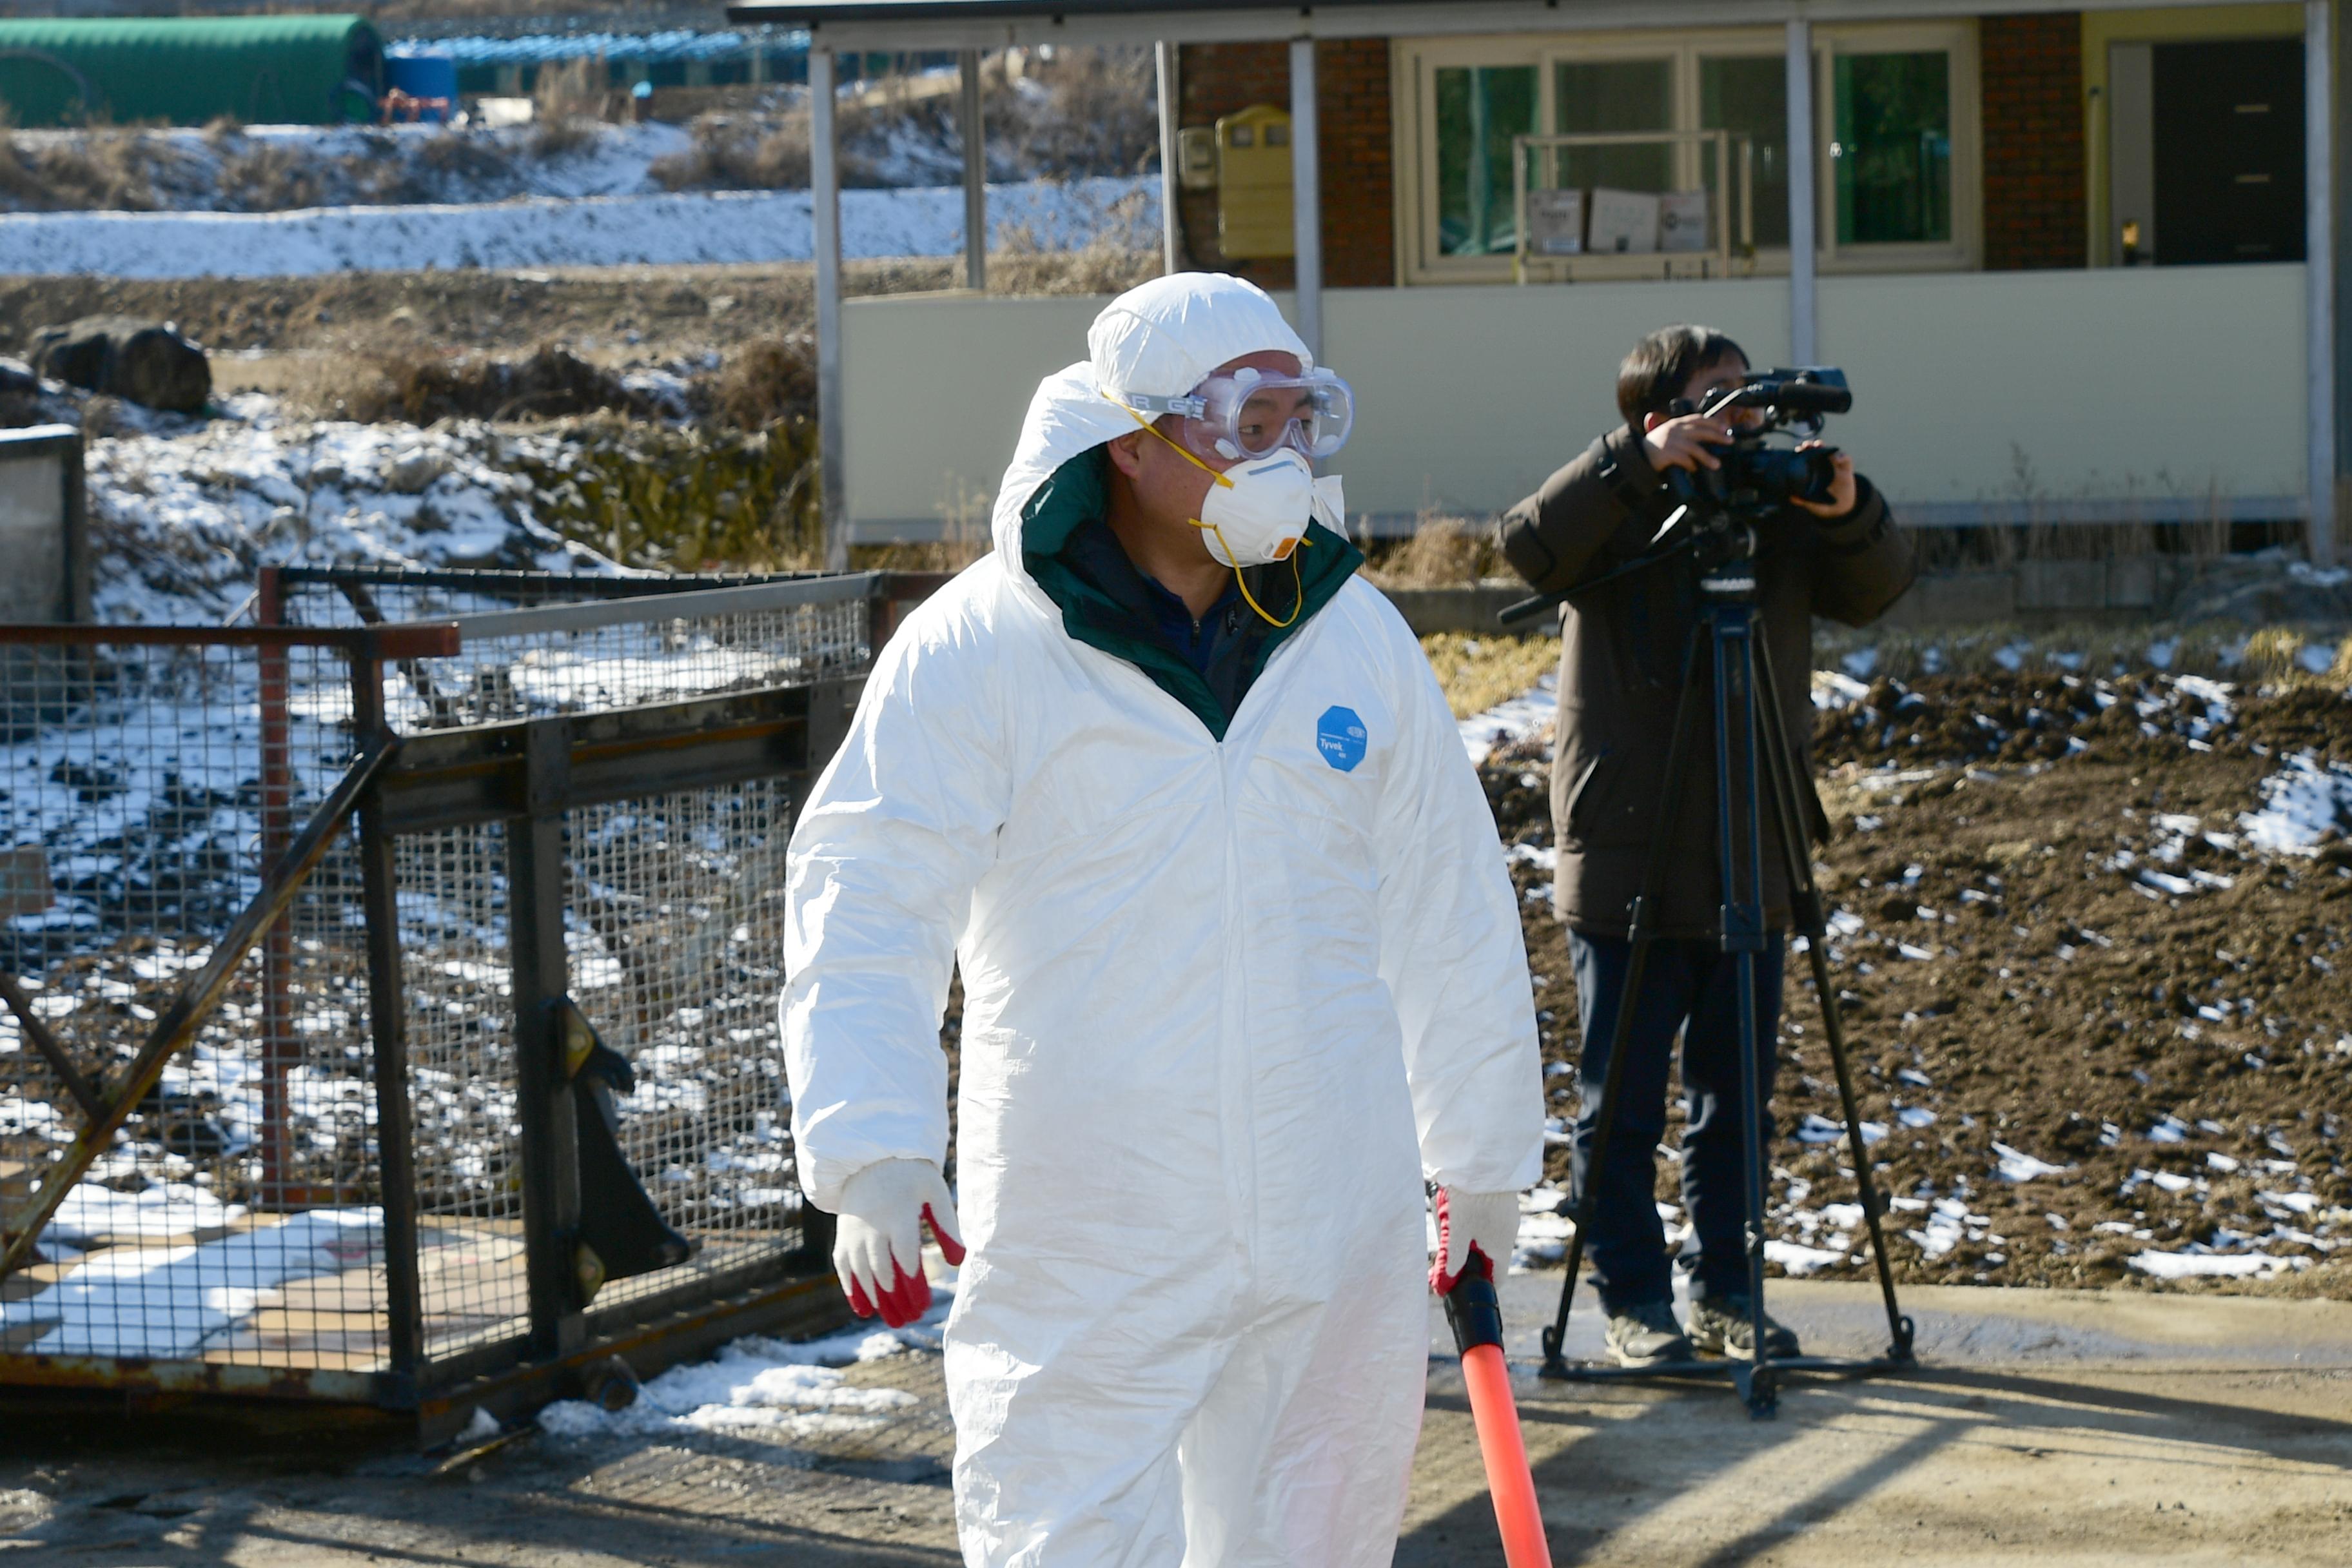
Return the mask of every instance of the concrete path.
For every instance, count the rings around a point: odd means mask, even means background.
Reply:
[[[1559,1275],[1510,1279],[1504,1300],[1527,1437],[1557,1563],[1612,1563],[1677,1568],[1916,1562],[1946,1565],[2352,1563],[2352,1303],[2193,1296],[1912,1288],[1902,1301],[1916,1325],[1920,1370],[1864,1382],[1791,1379],[1776,1421],[1751,1422],[1727,1384],[1542,1384],[1532,1375],[1538,1330],[1555,1310]],[[1500,1562],[1457,1371],[1435,1362],[1401,1565]],[[1817,1353],[1874,1355],[1887,1342],[1884,1308],[1870,1286],[1791,1281],[1775,1286],[1775,1310]],[[1569,1351],[1597,1356],[1601,1326],[1590,1297],[1580,1293]]]
[[[1533,1376],[1535,1332],[1556,1300],[1556,1273],[1509,1279],[1504,1291],[1526,1431],[1557,1562],[1684,1568],[1915,1562],[1958,1568],[2352,1563],[2352,1303],[1941,1288],[1906,1291],[1924,1366],[1870,1382],[1793,1381],[1775,1422],[1751,1422],[1727,1386],[1541,1384]],[[904,1387],[920,1401],[886,1433],[820,1447],[729,1434],[681,1433],[569,1446],[538,1438],[442,1478],[404,1454],[350,1460],[133,1455],[121,1447],[69,1449],[37,1432],[0,1432],[0,1564],[440,1565],[530,1563],[553,1568],[770,1563],[802,1568],[955,1563],[937,1358],[909,1354],[851,1370],[851,1378]],[[1432,1363],[1430,1401],[1398,1563],[1410,1568],[1502,1562],[1449,1339]],[[1776,1310],[1822,1352],[1869,1353],[1884,1347],[1885,1321],[1869,1287],[1794,1282],[1777,1287]],[[1600,1323],[1582,1300],[1570,1346],[1597,1351]]]

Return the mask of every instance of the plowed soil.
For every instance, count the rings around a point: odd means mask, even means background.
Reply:
[[[1904,1280],[2083,1286],[2160,1282],[2133,1258],[2197,1248],[2278,1258],[2247,1278],[2198,1282],[2261,1291],[2352,1295],[2352,1251],[2332,1263],[2330,1242],[2352,1236],[2352,1188],[2344,1140],[2352,1131],[2352,846],[2331,835],[2298,855],[2257,851],[2240,817],[2263,807],[2262,782],[2300,752],[2318,763],[2352,760],[2352,699],[2318,683],[2253,694],[2150,673],[2110,681],[2053,674],[1927,677],[1908,688],[1888,680],[1819,715],[1815,747],[1834,834],[1816,862],[1833,922],[1830,943],[1864,1121],[1885,1130],[1871,1150],[1883,1188],[1895,1198],[1890,1253]],[[1809,1118],[1839,1118],[1837,1093],[1805,960],[1790,954],[1772,1160],[1775,1235],[1821,1250],[1823,1278],[1867,1274],[1862,1228],[1820,1212],[1853,1197],[1844,1144],[1800,1142]],[[1563,930],[1551,917],[1540,857],[1515,861],[1549,1063],[1577,1060],[1576,1002]],[[1549,846],[1544,740],[1495,755],[1482,773],[1506,841]],[[1575,1079],[1564,1067],[1549,1079],[1554,1117],[1573,1118]],[[1569,1151],[1555,1140],[1548,1174],[1565,1190]],[[1661,1160],[1660,1200],[1678,1202],[1672,1163]],[[2055,1170],[2025,1173],[1995,1143]]]

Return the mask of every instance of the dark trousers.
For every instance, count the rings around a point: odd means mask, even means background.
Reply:
[[[1670,1264],[1654,1196],[1655,1152],[1664,1134],[1667,1082],[1677,1033],[1682,1038],[1686,1122],[1682,1142],[1681,1182],[1684,1202],[1700,1245],[1694,1290],[1705,1296],[1745,1295],[1746,1155],[1740,1128],[1737,961],[1712,941],[1657,940],[1652,943],[1634,1013],[1606,1167],[1598,1173],[1594,1217],[1584,1247],[1604,1309],[1612,1312],[1671,1296]],[[1591,1154],[1631,950],[1629,940],[1570,931],[1569,942],[1577,984],[1581,1035],[1581,1106],[1575,1128],[1574,1169],[1580,1193],[1595,1181]],[[1756,1019],[1760,1090],[1757,1148],[1768,1148],[1772,1121],[1769,1112],[1784,953],[1777,935],[1756,958]]]

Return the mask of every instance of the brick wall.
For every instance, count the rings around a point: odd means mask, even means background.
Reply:
[[[1386,39],[1325,41],[1316,46],[1324,279],[1329,287],[1382,287],[1394,282],[1392,169],[1389,46]],[[1212,125],[1218,117],[1255,103],[1290,104],[1286,43],[1184,45],[1179,60],[1179,122],[1186,127]],[[1290,258],[1228,260],[1218,248],[1216,194],[1209,191],[1181,193],[1179,222],[1186,255],[1192,267],[1234,272],[1271,289],[1289,287],[1295,279]]]
[[[1984,264],[1987,270],[2077,268],[2086,265],[2085,177],[2080,14],[1985,16],[1979,25],[1982,91]]]

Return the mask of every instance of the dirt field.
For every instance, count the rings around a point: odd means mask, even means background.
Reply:
[[[2107,681],[2053,673],[1920,679],[1914,689],[1882,680],[1853,706],[1822,712],[1818,735],[1825,807],[1840,830],[1822,855],[1823,886],[1845,931],[1832,940],[1864,1118],[1885,1133],[1872,1151],[1899,1209],[1892,1251],[1904,1279],[2205,1289],[2218,1281],[2152,1279],[2130,1258],[2204,1244],[2295,1259],[2231,1289],[2352,1296],[2352,1267],[2328,1250],[2352,1210],[2344,1142],[2352,1117],[2352,995],[2341,954],[2352,908],[2352,849],[2335,835],[2304,856],[2257,853],[2239,819],[2263,805],[2263,784],[2297,753],[2321,764],[2352,758],[2352,701],[2332,682],[2209,702],[2204,685],[2143,674]],[[1836,1119],[1839,1108],[1809,982],[1793,954],[1784,1026],[1774,1184],[1780,1237],[1823,1249],[1822,1202],[1851,1199],[1842,1144],[1797,1142],[1809,1117]],[[1528,857],[1517,864],[1553,1079],[1555,1115],[1571,1114],[1576,1005],[1562,931],[1537,895],[1551,874]],[[1492,761],[1485,776],[1507,839],[1549,846],[1544,762],[1532,743]],[[2005,1180],[1996,1142],[2057,1171]],[[1567,1149],[1554,1147],[1549,1173],[1565,1187]],[[1827,1274],[1860,1274],[1850,1254]],[[1658,1195],[1676,1199],[1669,1165]]]
[[[169,319],[219,356],[258,350],[271,354],[383,352],[385,348],[513,352],[555,339],[610,357],[656,361],[703,354],[807,328],[813,317],[814,269],[809,264],[603,268],[574,271],[362,273],[276,279],[139,280],[89,276],[0,279],[0,353],[22,354],[38,327],[100,313]],[[1158,272],[1159,257],[1084,250],[1062,255],[995,255],[991,258],[991,290],[1011,293],[1112,292]],[[916,292],[961,286],[960,258],[846,262],[844,283],[848,295]],[[236,360],[215,359],[215,384],[225,392],[241,386]]]

